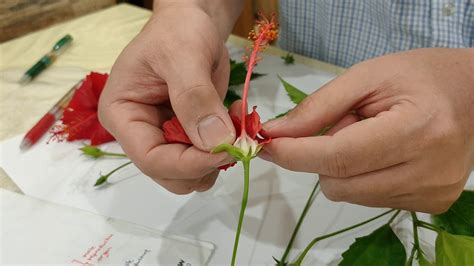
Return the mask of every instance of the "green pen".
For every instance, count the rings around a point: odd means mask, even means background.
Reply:
[[[39,75],[42,71],[52,64],[56,59],[65,49],[71,45],[73,39],[71,35],[67,34],[62,38],[53,46],[52,50],[41,58],[38,62],[25,72],[25,73],[19,81],[21,84],[25,84],[29,82],[34,78]]]

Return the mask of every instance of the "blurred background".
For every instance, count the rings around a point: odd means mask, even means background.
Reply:
[[[152,10],[153,0],[49,0],[0,0],[0,42],[4,42],[31,32],[93,12],[120,3],[128,3]],[[274,13],[278,14],[278,0],[243,0],[245,2],[243,11],[235,26],[233,33],[245,38],[252,27],[257,14],[260,10],[264,11],[267,15]]]

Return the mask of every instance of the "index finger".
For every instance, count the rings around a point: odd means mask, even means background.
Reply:
[[[354,123],[342,129],[332,136],[309,137],[299,138],[276,138],[270,143],[264,146],[264,150],[270,155],[272,161],[285,168],[296,171],[312,172],[334,177],[347,177],[381,169],[408,161],[416,150],[411,145],[411,140],[417,132],[416,128],[420,127],[413,124],[407,117],[412,118],[406,114],[409,108],[402,110],[383,112],[374,117]]]

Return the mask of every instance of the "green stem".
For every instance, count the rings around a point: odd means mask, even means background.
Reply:
[[[301,225],[305,217],[315,198],[316,191],[319,186],[319,180],[318,180],[315,185],[308,199],[307,200],[306,204],[298,220],[296,227],[295,227],[289,242],[283,255],[280,260],[280,264],[285,265],[286,265],[286,260],[288,256],[294,241]]]
[[[104,184],[112,174],[124,167],[132,163],[132,161],[128,161],[130,162],[125,163],[114,169],[105,175],[101,175],[101,177],[97,179],[95,184],[94,185],[94,186],[98,186]]]
[[[412,265],[415,254],[420,251],[418,233],[417,226],[419,221],[417,217],[415,212],[410,212],[412,218],[413,232],[414,241],[410,256],[407,262],[407,265]]]
[[[412,266],[413,264],[413,262],[414,256],[417,250],[415,246],[413,246],[411,252],[410,256],[406,264],[408,266]]]
[[[244,169],[244,184],[243,193],[240,212],[239,217],[238,225],[235,237],[233,250],[232,259],[231,265],[234,266],[236,258],[238,247],[240,235],[241,230],[244,216],[247,203],[248,199],[249,183],[249,179],[250,159],[248,158],[242,160]]]
[[[382,217],[396,210],[397,209],[392,209],[383,213],[364,221],[359,223],[340,230],[334,232],[329,234],[318,237],[312,240],[295,262],[293,265],[297,266],[301,264],[303,261],[306,255],[309,251],[316,243],[320,241],[331,237],[351,230],[366,224],[377,219]]]
[[[126,154],[118,153],[102,152],[102,155],[105,156],[118,157],[122,158],[126,158],[127,156]]]
[[[410,212],[412,217],[414,241],[410,256],[407,262],[407,265],[412,265],[415,255],[417,254],[419,255],[423,253],[423,252],[419,243],[418,227],[420,227],[434,231],[439,233],[442,229],[432,224],[418,219],[416,213],[414,212]],[[419,256],[416,258],[419,259]]]
[[[392,216],[387,223],[388,224],[390,225],[393,221],[399,214],[401,211],[402,210],[397,210],[393,216],[392,214]]]
[[[418,218],[417,217],[415,212],[410,212],[410,213],[412,217],[414,239],[414,244],[418,249],[419,247],[419,241],[418,234],[417,225],[419,222]]]
[[[434,231],[439,232],[443,230],[443,229],[440,228],[430,223],[420,220],[417,221],[417,226],[418,226]]]

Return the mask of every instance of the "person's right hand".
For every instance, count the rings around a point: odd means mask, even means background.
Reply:
[[[99,118],[103,126],[115,137],[129,157],[140,170],[171,192],[181,194],[206,190],[213,185],[218,174],[217,167],[233,161],[226,153],[210,154],[209,150],[221,143],[232,143],[236,137],[233,125],[222,102],[227,90],[229,71],[229,57],[219,32],[206,12],[197,7],[181,5],[160,6],[143,30],[123,51],[115,63],[99,102]],[[163,122],[169,119],[175,113],[194,146],[179,144],[167,144],[160,129]]]

